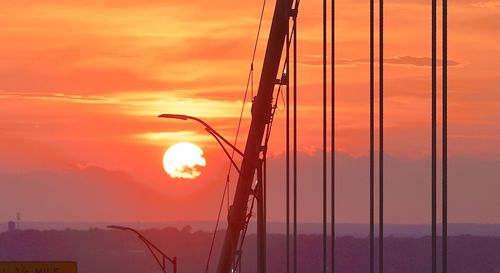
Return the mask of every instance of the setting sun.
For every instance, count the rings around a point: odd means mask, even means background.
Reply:
[[[163,160],[163,165],[164,169],[169,176],[173,178],[194,179],[201,175],[200,171],[197,167],[206,165],[206,161],[203,155],[203,150],[198,146],[194,144],[187,142],[182,142],[173,145],[167,149],[164,155]]]

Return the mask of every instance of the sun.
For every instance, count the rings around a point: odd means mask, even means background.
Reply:
[[[169,176],[173,178],[194,179],[201,175],[200,171],[197,167],[202,167],[206,166],[206,160],[203,156],[203,150],[198,146],[194,144],[187,142],[180,142],[182,143],[177,143],[168,148],[163,157],[163,165],[164,169]]]

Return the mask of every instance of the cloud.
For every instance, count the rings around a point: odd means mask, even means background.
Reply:
[[[10,8],[14,12],[5,12],[3,26],[0,30],[0,90],[11,92],[56,92],[76,94],[98,94],[120,92],[170,90],[203,86],[205,89],[219,87],[221,82],[232,84],[242,82],[237,77],[241,60],[248,60],[251,50],[250,39],[258,20],[240,15],[246,4],[229,2],[224,7],[226,16],[219,16],[216,11],[204,12],[211,4],[201,1],[170,2],[160,1],[74,1],[70,3],[66,1],[51,0],[46,2],[32,1],[9,1],[0,3],[2,10]],[[212,71],[226,71],[218,76]],[[228,12],[234,9],[238,11],[238,15]],[[194,23],[191,18],[198,18]]]
[[[76,103],[104,104],[113,103],[117,101],[109,97],[90,95],[75,95],[59,93],[30,92],[8,92],[0,91],[0,97],[6,99],[10,99],[17,100],[21,99],[36,100],[50,100],[67,102]]]
[[[428,57],[401,56],[400,56],[393,57],[384,59],[384,63],[389,65],[412,66],[420,67],[427,66],[431,66],[432,59]],[[369,59],[358,58],[360,59],[340,59],[336,60],[336,66],[347,66],[364,65],[369,63]],[[322,61],[320,56],[308,56],[307,60],[300,62],[303,64],[313,66],[318,66],[322,65]],[[448,60],[448,66],[457,66],[462,65],[458,62],[453,60]],[[442,65],[442,59],[437,59],[437,65],[440,66]],[[375,59],[375,66],[378,62],[378,59]],[[330,64],[330,62],[327,63]]]
[[[0,157],[0,173],[18,173],[28,171],[39,171],[53,169],[66,169],[72,166],[71,160],[58,149],[37,140],[28,140],[16,137],[11,135],[12,131],[2,130],[0,133]]]
[[[494,142],[500,141],[500,135],[496,134],[498,135],[451,135],[450,138],[469,139],[481,141],[496,141]]]
[[[133,177],[127,172],[105,168],[89,163],[72,161],[55,149],[36,143],[24,142],[15,144],[3,138],[0,156],[0,184],[4,194],[0,208],[0,218],[5,219],[15,211],[20,211],[30,220],[110,221],[214,219],[218,203],[214,200],[219,197],[225,181],[226,161],[214,161],[213,157],[207,158],[207,165],[200,180],[189,183],[171,180],[164,174],[159,182],[160,188],[151,188],[146,177],[139,175]],[[500,185],[499,160],[487,160],[450,157],[449,162],[449,215],[452,222],[500,223],[498,214]],[[415,160],[385,155],[385,207],[387,223],[428,223],[430,218],[430,160]],[[365,157],[354,157],[337,151],[335,178],[337,197],[337,221],[345,223],[366,223],[368,219],[369,160]],[[322,153],[317,151],[309,153],[299,153],[298,166],[299,222],[319,222],[321,218],[322,168]],[[271,221],[282,221],[284,213],[285,163],[283,154],[268,158],[268,216]],[[122,157],[131,157],[135,164],[144,160],[134,150],[130,150]],[[15,149],[4,149],[10,146],[19,147]],[[213,171],[219,167],[223,171]],[[233,179],[231,187],[235,186]]]
[[[5,219],[14,211],[20,211],[29,220],[49,221],[53,220],[76,221],[83,221],[102,220],[107,222],[127,219],[133,221],[140,219],[154,218],[162,209],[166,209],[166,197],[136,181],[125,173],[107,170],[96,166],[89,167],[67,170],[53,170],[26,172],[11,174],[0,173],[2,188],[4,193],[8,193],[2,199],[2,205],[0,211],[0,218]]]
[[[13,212],[20,212],[31,221],[108,221],[140,221],[212,219],[218,205],[213,196],[219,196],[220,180],[215,180],[211,172],[217,171],[217,165],[203,171],[200,180],[187,183],[171,179],[164,173],[160,163],[161,155],[152,159],[159,163],[155,165],[142,155],[148,152],[146,148],[135,149],[130,146],[120,154],[110,146],[103,153],[121,157],[120,161],[130,161],[134,164],[125,170],[117,168],[113,169],[103,167],[101,158],[94,158],[98,163],[90,163],[69,157],[52,145],[38,141],[32,141],[3,137],[0,133],[0,186],[4,195],[0,204],[0,220],[10,219]],[[162,174],[156,177],[146,176],[139,170],[145,165],[152,165]],[[90,149],[98,149],[93,144]]]
[[[172,142],[178,142],[179,140],[198,143],[204,142],[202,143],[208,142],[213,140],[211,136],[207,133],[201,135],[194,131],[190,131],[180,130],[182,131],[168,132],[150,132],[138,134],[134,136],[140,141],[144,141],[148,143],[155,143],[156,145],[163,146],[167,143]]]
[[[500,201],[497,197],[500,192],[500,174],[497,170],[500,166],[500,160],[487,160],[452,157],[449,160],[449,221],[457,223],[500,223],[500,218],[496,210],[500,205]],[[386,155],[385,160],[384,190],[385,194],[385,219],[387,223],[403,223],[407,224],[430,223],[431,179],[431,165],[430,160],[414,160]],[[335,173],[337,217],[338,223],[367,223],[369,214],[369,161],[367,157],[360,157],[356,158],[337,151],[336,156],[336,169]],[[299,153],[298,162],[298,188],[299,220],[306,222],[321,222],[322,164],[322,155],[320,151],[311,154]],[[268,197],[273,206],[268,205],[269,210],[268,217],[274,220],[284,220],[285,161],[283,155],[268,159]],[[328,177],[328,192],[330,187],[330,178]],[[438,180],[439,187],[442,182]]]
[[[210,98],[215,100],[228,101],[234,102],[237,101],[242,101],[244,97],[244,91],[239,91],[242,89],[241,88],[234,91],[214,91],[198,92],[193,94],[194,97],[206,98]],[[250,91],[250,89],[247,95],[247,101],[251,101],[252,100],[251,96]],[[255,89],[254,91],[254,95],[255,95],[257,91]]]
[[[169,89],[171,85],[169,81],[157,80],[146,77],[129,70],[125,69],[87,68],[82,69],[78,68],[59,71],[54,69],[47,72],[26,66],[22,68],[11,67],[0,69],[0,90],[7,92],[16,92],[59,93],[63,92],[78,95],[94,95],[98,94],[145,90],[162,90]]]
[[[472,2],[471,5],[471,6],[481,8],[496,8],[500,7],[500,1],[480,1],[476,2]]]
[[[423,57],[401,56],[396,56],[398,57],[387,58],[389,59],[384,59],[384,63],[385,62],[389,64],[400,65],[423,66],[431,66],[432,63],[432,59],[428,57]],[[448,60],[448,66],[456,66],[460,65],[459,63],[453,60]],[[437,62],[438,66],[442,66],[442,60],[438,58]]]

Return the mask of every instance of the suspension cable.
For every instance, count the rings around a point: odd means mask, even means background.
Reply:
[[[289,80],[287,80],[286,87],[286,130],[286,172],[285,177],[286,183],[285,187],[286,201],[286,273],[290,273],[290,87]],[[290,57],[290,31],[289,20],[287,20],[286,51],[286,70],[289,76],[290,74],[290,67],[289,63]]]
[[[432,20],[431,41],[432,69],[431,73],[432,83],[431,99],[432,115],[432,149],[431,186],[432,197],[431,206],[432,211],[431,214],[432,228],[431,232],[432,242],[432,273],[436,273],[437,269],[437,256],[436,258],[437,250],[437,222],[437,194],[436,183],[437,177],[436,173],[437,169],[437,119],[436,115],[437,111],[436,103],[437,97],[437,56],[436,47],[437,9],[437,0],[432,0]]]
[[[241,127],[247,96],[250,84],[252,91],[251,90],[253,96],[253,89],[254,63],[259,40],[260,39],[260,35],[263,19],[265,9],[267,0],[263,0],[260,16],[256,37],[255,41],[251,60],[250,69],[248,75],[242,106],[238,123],[234,145],[235,146],[237,145],[239,134]],[[228,170],[228,176],[229,176],[233,165],[229,165]],[[233,160],[235,152],[234,149],[231,156],[231,160]],[[230,198],[229,191],[229,185],[228,188],[228,203]],[[229,206],[228,209],[229,211]]]
[[[327,273],[327,149],[327,80],[327,1],[323,0],[323,35],[322,39],[323,53],[322,75],[323,79],[322,86],[323,91],[322,94],[322,165],[322,226],[323,227],[322,234],[322,263],[323,273]]]
[[[331,250],[331,272],[335,273],[335,239],[336,235],[335,228],[336,228],[335,223],[335,164],[335,7],[335,0],[332,0],[331,3],[331,194]]]
[[[443,0],[442,5],[442,18],[443,22],[442,25],[443,30],[442,45],[443,46],[442,51],[442,79],[443,105],[442,109],[443,121],[442,135],[443,139],[442,154],[442,177],[443,181],[442,188],[442,203],[443,201],[442,210],[442,273],[448,273],[448,237],[448,232],[447,228],[448,220],[447,206],[448,200],[448,175],[447,171],[448,167],[447,143],[448,131],[448,89],[447,85],[448,73],[448,66],[447,62],[448,58],[447,53],[447,31],[448,23],[447,12],[448,14],[447,0]]]
[[[384,49],[383,45],[384,41],[384,1],[380,0],[379,5],[379,273],[384,273],[384,163],[384,119],[384,70]]]
[[[254,63],[259,40],[266,3],[267,0],[263,0],[260,16],[256,37],[252,54],[250,69],[248,74],[246,86],[243,100],[237,127],[234,144],[235,148],[237,145],[243,117],[246,102],[249,88],[250,84],[252,89],[252,96],[253,94],[253,77]],[[221,213],[225,197],[227,191],[227,209],[229,212],[230,186],[230,176],[232,168],[231,162],[234,160],[235,150],[233,149],[232,151],[224,188],[224,192],[222,196],[221,204],[219,210],[215,226],[214,233],[211,244],[208,257],[206,266],[205,273],[208,273],[209,266],[213,249],[215,242],[216,234],[219,226]]]
[[[297,254],[297,218],[298,220],[297,213],[297,171],[297,108],[297,44],[297,39],[298,29],[297,20],[298,14],[293,17],[293,32],[294,30],[293,37],[293,262],[294,260],[293,272],[297,273],[297,263],[298,259]],[[298,6],[301,0],[296,0],[296,4],[295,9],[296,13],[298,13]]]
[[[244,242],[248,228],[249,224],[249,222],[253,214],[253,210],[256,198],[255,195],[253,195],[250,207],[250,210],[248,214],[247,215],[245,223],[242,234],[242,237],[240,241],[239,247],[238,247],[240,254],[237,259],[234,265],[234,269],[238,268],[238,266],[241,266],[241,253]]]
[[[273,127],[274,121],[276,115],[276,111],[278,108],[278,104],[279,98],[283,90],[282,91],[283,81],[278,87],[277,94],[273,104],[272,109],[270,121],[266,129],[264,143],[263,161],[264,173],[264,182],[263,186],[266,187],[267,175],[267,149]],[[289,58],[285,58],[285,62],[282,71],[282,75],[286,76],[287,86],[289,79]],[[242,240],[240,242],[240,248],[242,248],[245,236],[246,236],[246,229],[245,229],[242,236]],[[288,52],[291,42],[287,34],[287,50]],[[251,212],[248,216],[246,228],[248,227],[248,223],[252,215]],[[235,269],[238,265],[241,258],[242,257],[238,257],[238,259],[235,264]],[[252,201],[252,205],[250,211],[252,211],[253,205],[255,199],[255,195]],[[295,22],[294,27],[291,33],[295,34]],[[296,9],[298,6],[298,2],[296,2]],[[294,78],[295,83],[296,85],[296,78]],[[294,42],[296,45],[296,40]],[[264,193],[265,195],[265,188]],[[295,53],[296,56],[296,50]]]
[[[288,67],[287,71],[288,75],[292,75],[289,66],[290,57],[289,50],[290,47],[293,43],[293,114],[293,134],[292,138],[293,142],[293,216],[293,273],[297,273],[297,20],[300,0],[296,0],[294,9],[295,13],[292,19],[293,23],[291,33],[287,37],[287,45]],[[287,121],[286,125],[287,141],[287,160],[286,164],[287,186],[286,192],[287,196],[287,256],[287,273],[290,273],[290,243],[289,245],[290,237],[290,218],[289,211],[290,197],[289,199],[290,189],[289,183],[290,177],[290,110],[290,98],[289,85],[287,85]]]
[[[374,119],[375,121],[374,112],[374,24],[374,0],[370,0],[370,69],[370,137],[370,180],[369,184],[370,190],[370,220],[369,234],[370,240],[370,273],[375,273],[375,232],[374,228],[375,210],[375,197],[374,190],[375,192],[374,163],[375,159],[374,152],[374,129]]]
[[[228,175],[224,188],[222,197],[219,208],[217,219],[214,231],[207,261],[205,269],[205,273],[208,273],[210,262],[214,246],[214,244],[219,225],[220,221],[220,218],[223,207],[225,196],[227,191],[226,188],[228,187],[229,183],[228,184],[229,177]]]

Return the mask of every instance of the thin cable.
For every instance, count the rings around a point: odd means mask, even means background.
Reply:
[[[384,148],[384,140],[383,136],[384,130],[384,125],[383,121],[384,113],[384,76],[383,72],[384,56],[384,49],[383,45],[384,41],[383,23],[383,0],[380,0],[379,5],[379,75],[379,143],[379,191],[379,273],[383,273],[384,271],[384,209]]]
[[[217,231],[218,231],[218,227],[220,222],[220,218],[223,207],[225,197],[226,193],[226,187],[230,184],[228,183],[229,177],[227,177],[227,180],[225,184],[225,188],[224,188],[222,197],[221,202],[219,208],[216,224],[213,235],[211,244],[207,261],[205,271],[205,273],[208,273],[210,262],[213,250]]]
[[[276,98],[272,104],[271,117],[269,122],[266,128],[263,147],[264,147],[263,156],[263,177],[264,183],[263,181],[264,191],[263,190],[264,198],[264,219],[266,219],[266,209],[267,203],[266,205],[267,179],[267,151],[276,114],[276,110],[278,109],[279,96],[280,97],[282,93],[282,88],[283,84],[280,84],[278,88]],[[287,80],[286,85],[286,89],[289,90],[288,77],[289,66],[288,59],[289,61],[289,56],[285,58],[285,62],[283,66],[282,75],[286,75]],[[289,131],[287,131],[288,139],[289,144]],[[289,105],[289,96],[287,91],[288,103]],[[287,46],[287,55],[290,47]],[[266,220],[264,220],[264,231],[265,227]],[[288,45],[289,40],[287,36],[287,44]],[[289,117],[289,111],[288,114]]]
[[[253,210],[256,198],[254,194],[252,197],[251,204],[249,212],[246,217],[246,219],[240,242],[238,249],[240,250],[240,254],[246,237],[246,235],[248,228],[249,222],[253,214]],[[235,269],[239,266],[241,266],[241,253],[236,260],[234,264],[233,269]]]
[[[298,12],[300,0],[296,0],[294,9],[295,13],[293,17],[293,26],[291,32],[289,36],[287,49],[289,49],[291,44],[293,47],[293,118],[293,185],[293,249],[292,247],[293,255],[293,273],[297,273],[297,161],[297,94],[297,22]],[[289,76],[292,74],[290,70],[287,70]]]
[[[432,179],[431,183],[432,191],[432,206],[431,204],[432,213],[432,273],[436,273],[437,269],[437,224],[437,194],[436,185],[437,175],[436,176],[437,167],[437,106],[436,100],[437,100],[437,61],[436,39],[437,17],[437,0],[432,0],[432,43],[431,47],[432,55],[432,116]]]
[[[293,100],[293,215],[293,254],[293,260],[294,264],[293,268],[293,272],[297,273],[297,158],[298,160],[297,153],[297,92],[297,34],[298,30],[297,19],[296,15],[293,20],[294,22],[293,49],[293,95],[294,93]],[[297,0],[295,10],[298,11],[298,2]]]
[[[335,228],[335,166],[335,0],[332,0],[331,5],[331,60],[331,124],[331,272],[334,273],[335,271],[335,239],[336,235]]]
[[[248,93],[249,85],[252,84],[252,94],[253,92],[253,68],[260,35],[263,18],[264,13],[266,4],[266,0],[263,0],[262,8],[261,10],[258,28],[253,50],[251,62],[250,69],[247,80],[242,107],[240,113],[235,139],[233,146],[237,146],[244,111]],[[208,270],[215,241],[215,236],[217,232],[220,221],[221,212],[224,202],[225,197],[227,191],[227,209],[229,213],[230,188],[229,189],[230,176],[232,168],[232,163],[230,163],[234,161],[235,150],[233,149],[231,154],[231,158],[228,169],[226,182],[224,187],[224,191],[220,206],[216,223],[214,231],[214,234],[211,245],[207,261],[205,273],[208,273]]]
[[[260,17],[257,34],[256,36],[256,40],[254,46],[252,57],[252,65],[254,62],[258,45],[259,38],[260,36],[261,28],[263,20],[264,13],[266,5],[266,0],[263,0],[263,2]]]
[[[263,213],[264,219],[263,219],[264,241],[264,250],[263,248],[264,256],[263,254],[264,260],[264,272],[267,272],[267,244],[266,240],[267,226],[267,142],[263,154],[263,186]]]
[[[289,183],[290,179],[290,92],[289,83],[290,67],[289,63],[290,59],[289,51],[291,43],[290,37],[290,33],[288,30],[286,40],[287,45],[286,48],[286,54],[285,63],[283,69],[283,74],[286,74],[287,80],[285,85],[286,89],[286,134],[286,193],[286,216],[287,220],[286,231],[286,263],[287,273],[290,271],[290,213],[290,187]],[[266,134],[264,142],[264,146],[267,147],[270,137],[275,114],[277,109],[278,97],[280,96],[282,89],[282,84],[278,88],[276,102],[273,104],[270,122],[267,128]],[[295,24],[292,30],[292,34],[294,34]]]
[[[370,229],[369,233],[370,241],[370,273],[375,273],[375,241],[374,220],[375,216],[374,185],[374,162],[375,158],[374,153],[374,23],[374,0],[370,0],[370,198]]]
[[[443,181],[442,190],[442,200],[443,204],[442,209],[442,251],[442,273],[448,273],[448,268],[448,216],[447,206],[448,200],[448,158],[447,154],[448,146],[447,142],[448,134],[448,82],[448,69],[447,64],[448,56],[447,52],[448,48],[448,36],[447,32],[448,24],[447,12],[448,14],[447,0],[443,0],[442,4],[443,30],[442,36],[443,49],[442,74],[443,80],[442,84],[443,92],[443,106],[442,110],[443,120],[443,147],[442,156],[443,160],[442,165],[442,176]]]
[[[322,160],[323,174],[322,178],[323,182],[322,189],[322,223],[323,229],[322,238],[323,250],[322,248],[323,260],[323,273],[327,273],[327,176],[327,130],[327,6],[327,1],[323,0],[323,88],[322,101],[323,103],[322,108],[323,112],[322,119]]]
[[[254,63],[259,40],[260,39],[260,35],[262,24],[265,9],[267,0],[263,0],[262,8],[261,10],[258,28],[254,45],[251,62],[250,69],[247,80],[243,102],[238,123],[234,146],[238,145],[237,144],[240,130],[244,111],[248,92],[249,86],[252,83],[252,95],[253,93],[253,77]],[[228,172],[229,177],[231,170],[233,166],[229,165]],[[233,149],[231,160],[234,160],[234,155],[235,151]],[[229,187],[228,185],[228,199],[229,197]],[[229,203],[228,205],[228,211],[229,209]]]
[[[286,176],[285,174],[286,180],[286,237],[286,272],[289,273],[290,271],[290,96],[289,79],[286,85]],[[286,55],[286,69],[288,76],[290,73],[290,64],[289,66],[290,54],[289,50],[290,46],[289,21],[288,19],[287,27],[286,44],[287,42]]]

